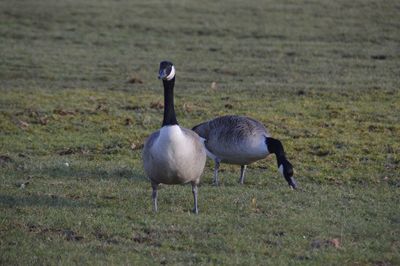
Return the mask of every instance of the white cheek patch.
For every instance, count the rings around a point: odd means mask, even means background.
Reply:
[[[164,79],[168,80],[168,81],[173,79],[175,75],[175,67],[173,66],[172,65],[171,70],[170,74]]]
[[[283,169],[283,165],[281,164],[278,168],[279,172],[284,176]]]

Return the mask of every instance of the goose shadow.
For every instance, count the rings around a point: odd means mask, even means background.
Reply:
[[[135,182],[148,182],[143,172],[140,168],[125,167],[85,167],[85,165],[72,165],[73,166],[67,167],[64,165],[54,165],[37,168],[26,168],[20,175],[24,177],[28,176],[30,181],[28,182],[34,182],[38,178],[66,180],[74,179],[79,181],[82,180],[112,180],[116,181],[121,180],[131,180]],[[5,208],[37,206],[41,206],[57,208],[77,208],[81,207],[86,208],[98,208],[97,204],[93,202],[72,196],[70,197],[64,195],[44,194],[16,195],[6,195],[0,193],[0,208],[5,207]]]
[[[14,196],[0,194],[0,206],[7,208],[24,207],[42,206],[56,208],[77,208],[81,207],[88,208],[95,208],[96,205],[87,201],[84,201],[76,199],[71,199],[64,197],[56,195],[26,195],[20,196],[12,195]]]
[[[76,165],[72,164],[71,166],[59,165],[48,166],[34,169],[26,169],[26,174],[33,176],[38,176],[65,179],[63,178],[69,179],[73,178],[80,179],[126,179],[137,181],[148,181],[142,169],[141,168],[123,167],[115,167],[111,168],[107,167],[88,167],[84,165]]]

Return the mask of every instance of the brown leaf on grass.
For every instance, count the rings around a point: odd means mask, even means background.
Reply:
[[[190,112],[188,113],[192,112],[193,108],[191,105],[192,104],[186,103],[183,104],[183,108],[186,112]]]
[[[22,129],[26,129],[30,126],[29,123],[26,122],[21,120],[16,121],[18,122],[18,126]]]
[[[133,120],[130,118],[125,118],[124,123],[125,126],[131,126],[133,124]]]
[[[70,115],[76,115],[77,112],[73,110],[67,110],[60,108],[56,108],[58,109],[53,110],[53,113],[63,116]]]
[[[83,239],[85,237],[77,235],[76,232],[75,232],[71,230],[64,230],[63,229],[62,234],[68,242],[69,241],[79,241]]]
[[[340,240],[337,238],[332,239],[328,240],[329,244],[334,247],[336,248],[340,248]]]
[[[254,210],[258,209],[257,208],[257,203],[256,198],[253,197],[251,201],[251,208]]]
[[[259,208],[255,208],[254,211],[256,213],[262,213],[261,209]]]
[[[119,198],[117,196],[105,195],[101,197],[104,199],[111,200]]]
[[[0,155],[0,165],[1,165],[12,162],[14,160],[10,159],[12,158],[6,155]]]
[[[321,157],[322,157],[326,156],[330,154],[330,151],[326,150],[319,150],[315,151],[311,151],[310,154],[315,155]]]
[[[94,96],[89,96],[89,100],[93,102],[94,102],[98,99]]]
[[[150,104],[150,108],[155,109],[163,109],[164,107],[164,106],[163,102],[159,101],[155,102],[151,102]]]
[[[103,242],[107,244],[118,244],[120,241],[113,236],[110,236],[108,233],[100,231],[101,230],[96,230],[93,234],[98,240]]]
[[[22,112],[17,113],[17,115],[21,115],[25,114],[32,118],[31,123],[36,124],[47,125],[48,121],[49,123],[49,118],[41,112],[40,111],[29,108],[30,109],[26,109]]]
[[[34,232],[42,234],[53,234],[58,235],[65,238],[65,240],[70,241],[80,241],[85,238],[84,237],[79,235],[75,232],[69,229],[60,229],[43,227],[38,225],[30,225],[29,228],[30,232]]]
[[[107,113],[108,113],[109,110],[106,104],[104,103],[99,103],[96,107],[96,111],[101,111]]]
[[[144,145],[143,143],[138,144],[132,143],[131,145],[131,149],[134,150],[142,149]]]
[[[298,92],[297,90],[297,95],[300,96],[305,95],[305,91],[303,90],[299,90]]]
[[[42,116],[44,117],[38,117],[39,124],[43,125],[47,125],[49,121],[49,120],[47,116]]]
[[[57,153],[62,156],[65,155],[69,155],[78,153],[81,154],[85,155],[90,153],[90,151],[88,149],[79,147],[77,148],[68,148],[58,151]]]
[[[23,189],[27,187],[30,183],[30,181],[25,181],[27,182],[22,182],[14,184],[18,187],[18,188]]]
[[[308,152],[312,155],[315,155],[321,157],[323,157],[331,154],[331,151],[328,150],[318,145],[314,145],[309,148],[312,149]]]
[[[132,240],[137,243],[140,244],[145,244],[155,246],[159,246],[161,245],[158,240],[157,233],[154,231],[147,229],[146,229],[142,232],[137,232],[133,233]]]
[[[78,234],[78,233],[69,229],[65,229],[51,228],[37,224],[29,223],[28,224],[22,225],[20,226],[24,226],[28,231],[28,232],[38,234],[44,234],[50,237],[52,235],[57,235],[66,239],[64,240],[71,241],[79,241],[85,238],[84,237],[79,235]]]
[[[67,149],[62,150],[57,153],[60,155],[66,155],[75,154],[76,152],[76,150],[71,148],[67,148]]]
[[[377,55],[371,55],[371,58],[375,60],[385,60],[387,58],[386,55],[379,54]]]
[[[314,240],[312,241],[311,246],[312,248],[317,249],[331,247],[333,247],[337,249],[340,248],[340,240],[337,238],[332,238],[334,239],[322,240],[318,240],[320,239]]]
[[[142,79],[136,76],[132,76],[134,77],[129,78],[127,82],[133,84],[142,84],[144,83]]]
[[[229,109],[233,109],[233,105],[229,103],[227,103],[226,105],[225,103],[225,108]]]
[[[294,257],[296,258],[296,259],[304,261],[306,260],[310,260],[312,258],[310,256],[306,255],[299,255]]]
[[[86,155],[90,153],[90,150],[84,148],[82,149],[81,147],[80,152],[81,154]]]
[[[383,260],[376,260],[378,261],[374,261],[370,262],[373,263],[370,265],[379,266],[388,266],[395,265],[391,263],[391,262]]]
[[[277,231],[273,233],[274,236],[278,236],[281,237],[285,236],[285,232],[283,231]]]
[[[38,117],[40,112],[37,110],[32,108],[28,108],[26,109],[21,113],[24,113],[28,115],[29,117],[33,118]]]

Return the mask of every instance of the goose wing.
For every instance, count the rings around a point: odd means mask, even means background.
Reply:
[[[151,152],[150,153],[151,148],[159,136],[160,135],[160,131],[155,131],[157,132],[154,132],[149,136],[145,142],[142,153],[143,160],[146,168],[147,165],[146,164],[150,162],[151,162],[152,157]]]
[[[213,149],[212,145],[210,145],[209,141],[210,137],[214,136],[215,135],[214,132],[211,131],[211,124],[215,119],[213,120],[204,122],[193,127],[192,130],[193,131],[199,135],[200,137],[204,139],[204,144],[207,150],[213,154]],[[212,136],[209,135],[212,134]]]
[[[209,129],[208,139],[217,142],[221,144],[231,145],[253,137],[259,135],[268,136],[267,129],[258,121],[248,117],[238,116],[223,116],[210,121],[209,123],[210,131]]]
[[[192,132],[193,131],[199,135],[201,137],[205,139],[208,139],[208,137],[210,129],[210,123],[212,120],[211,121],[207,121],[197,125],[192,128]]]

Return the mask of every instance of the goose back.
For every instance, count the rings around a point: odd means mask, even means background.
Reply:
[[[258,121],[248,117],[240,116],[233,116],[232,115],[219,117],[207,122],[198,125],[193,128],[195,132],[205,139],[205,145],[208,151],[222,162],[228,163],[245,165],[266,157],[269,153],[265,140],[269,135],[266,128]]]

